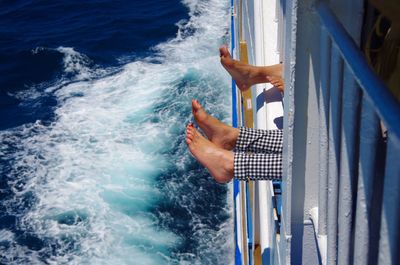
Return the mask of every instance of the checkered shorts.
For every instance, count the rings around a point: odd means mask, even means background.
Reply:
[[[264,180],[281,179],[282,175],[282,141],[283,135],[281,130],[262,130],[241,127],[234,152],[234,177],[240,180]]]

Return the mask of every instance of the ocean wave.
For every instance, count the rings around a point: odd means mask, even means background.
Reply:
[[[228,8],[225,1],[217,0],[200,1],[188,0],[183,2],[190,8],[190,19],[180,23],[177,37],[155,47],[153,56],[126,64],[117,73],[105,74],[104,70],[93,68],[87,57],[71,48],[60,47],[55,50],[63,54],[64,70],[73,82],[47,89],[57,100],[54,120],[49,124],[37,122],[0,132],[0,139],[3,144],[1,151],[11,163],[6,181],[12,193],[2,205],[9,215],[18,215],[18,231],[30,240],[22,240],[5,230],[0,232],[6,235],[7,244],[1,244],[0,262],[16,262],[63,264],[226,264],[232,263],[232,226],[230,196],[227,187],[216,183],[189,155],[184,140],[185,125],[191,120],[190,100],[197,97],[208,110],[220,118],[227,119],[230,104],[228,76],[219,64],[218,51],[228,28]]]
[[[94,78],[98,78],[110,72],[110,70],[104,69],[97,65],[87,56],[77,51],[72,47],[65,47],[61,46],[57,48],[37,47],[31,50],[32,55],[37,55],[56,52],[62,54],[63,76],[58,78],[64,79],[70,81],[80,81],[89,80]]]

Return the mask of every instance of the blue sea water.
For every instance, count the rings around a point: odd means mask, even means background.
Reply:
[[[184,139],[184,127],[191,119],[190,100],[197,97],[207,109],[221,119],[229,121],[229,78],[219,64],[218,47],[227,40],[229,5],[225,0],[149,0],[33,1],[0,1],[0,264],[231,264],[233,255],[232,248],[233,235],[229,186],[216,184],[209,175],[188,153]]]

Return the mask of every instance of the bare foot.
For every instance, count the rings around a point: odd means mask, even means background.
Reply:
[[[234,156],[233,152],[222,149],[218,147],[214,144],[206,139],[205,139],[191,124],[187,126],[186,135],[186,141],[192,154],[202,165],[208,169],[210,173],[217,182],[221,183],[225,183],[230,181],[233,177],[234,165]]]
[[[268,76],[267,78],[272,85],[277,88],[282,92],[284,91],[284,81],[281,77],[277,76]]]
[[[220,49],[220,53],[221,63],[235,81],[235,82],[239,89],[243,91],[249,89],[252,85],[262,83],[269,83],[267,76],[275,76],[282,77],[282,64],[278,64],[269,66],[258,67],[260,66],[254,66],[232,59],[232,58],[226,46],[222,46]]]
[[[204,132],[209,140],[217,146],[223,148],[227,150],[231,150],[235,147],[237,139],[239,135],[239,129],[229,126],[225,124],[213,117],[206,113],[206,112],[197,100],[193,99],[192,102],[192,112],[196,122],[199,126]]]

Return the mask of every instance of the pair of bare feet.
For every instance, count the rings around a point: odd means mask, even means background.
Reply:
[[[235,147],[237,139],[239,135],[239,129],[227,125],[214,118],[206,113],[197,100],[192,100],[192,111],[195,121],[205,134],[208,140],[198,131],[194,128],[193,124],[189,124],[186,129],[186,141],[190,151],[201,164],[207,168],[215,180],[220,183],[224,183],[228,182],[233,178],[234,172],[234,154],[231,150]],[[239,89],[243,91],[249,89],[252,85],[260,83],[270,83],[282,91],[284,87],[282,76],[282,64],[262,67],[252,66],[233,59],[232,58],[226,46],[220,48],[220,53],[221,63],[235,81]]]
[[[236,84],[241,91],[247,90],[253,85],[263,83],[270,83],[277,88],[283,93],[284,87],[284,81],[282,77],[282,73],[283,69],[282,64],[277,64],[269,66],[254,66],[235,60],[233,60],[226,46],[224,46],[219,49],[220,53],[220,57],[221,63],[235,81]]]
[[[227,125],[207,114],[197,100],[192,100],[192,113],[197,124],[207,136],[208,140],[191,124],[188,125],[186,129],[186,142],[188,145],[190,151],[200,163],[208,169],[210,173],[217,182],[222,183],[228,182],[233,178],[234,168],[234,154],[231,150],[235,147],[239,133],[239,129]]]

